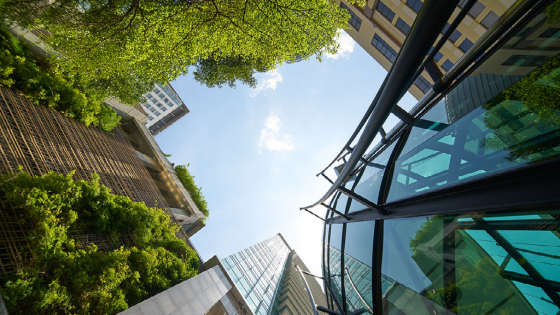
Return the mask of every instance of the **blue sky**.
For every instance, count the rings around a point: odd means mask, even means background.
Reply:
[[[185,117],[156,137],[163,151],[173,156],[169,159],[176,164],[190,164],[189,170],[195,177],[196,184],[201,187],[209,206],[210,216],[205,227],[196,234],[191,239],[205,261],[215,255],[223,258],[279,233],[283,235],[291,247],[296,250],[311,271],[320,275],[321,255],[322,221],[298,209],[317,201],[330,186],[326,180],[315,176],[339,151],[350,136],[374,97],[386,74],[385,70],[368,54],[344,32],[339,40],[341,51],[338,55],[326,57],[321,63],[314,59],[283,65],[276,70],[260,76],[257,90],[239,84],[235,90],[227,87],[210,89],[202,86],[188,75],[171,83],[191,112]],[[411,108],[417,101],[407,93],[400,104],[405,108]],[[324,208],[318,207],[313,210],[322,217],[325,212]],[[391,116],[386,125],[392,125],[397,120]],[[334,173],[329,171],[329,176],[333,179]]]

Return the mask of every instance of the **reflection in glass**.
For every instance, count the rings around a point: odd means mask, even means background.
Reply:
[[[345,288],[347,307],[349,311],[353,311],[365,308],[368,312],[373,313],[372,282],[372,273],[373,237],[375,221],[368,221],[366,222],[348,223],[346,229],[346,236],[344,260]]]
[[[354,191],[358,194],[366,198],[370,201],[377,204],[378,202],[379,192],[384,172],[391,154],[396,144],[396,141],[389,146],[380,154],[370,162],[368,164],[365,168],[358,184]],[[365,208],[360,202],[352,202],[349,211],[349,213],[361,210]]]
[[[555,314],[559,313],[560,297],[557,292],[560,288],[560,241],[558,233],[550,230],[551,226],[558,230],[560,223],[558,219],[559,210],[552,213],[540,213],[538,220],[532,215],[511,220],[507,214],[488,218],[482,215],[473,215],[471,220],[465,220],[469,216],[441,216],[385,220],[382,271],[383,275],[397,282],[384,293],[384,312],[389,314],[398,309],[407,312],[414,310],[413,314],[441,314],[450,311],[456,314]]]
[[[274,292],[266,288],[276,288],[280,279],[284,264],[290,251],[281,237],[277,235],[269,239],[221,260],[226,270],[254,313],[258,310],[262,313],[268,313]]]
[[[440,130],[422,125],[423,121],[416,123],[404,149],[396,162],[396,167],[391,184],[388,201],[395,200],[475,177],[486,176],[492,173],[520,166],[544,161],[557,157],[560,151],[560,55],[550,59],[547,63],[516,82],[509,76],[488,75],[478,74],[476,78],[470,77],[457,86],[456,90],[466,89],[472,80],[479,82],[481,88],[474,89],[471,94],[462,94],[463,98],[457,98],[451,93],[427,113],[436,113],[440,117],[444,107],[451,124]],[[473,108],[482,97],[484,88],[494,96],[478,107]],[[498,90],[499,86],[507,89]]]

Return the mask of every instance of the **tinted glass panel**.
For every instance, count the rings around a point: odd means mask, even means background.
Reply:
[[[473,45],[473,44],[469,39],[465,39],[460,45],[459,47],[463,52],[467,52]]]
[[[391,22],[392,22],[395,16],[395,13],[390,9],[382,2],[379,2],[379,3],[377,8],[380,13],[384,16]]]
[[[442,65],[443,68],[447,71],[449,71],[454,65],[454,63],[449,60],[446,60]]]
[[[347,226],[344,258],[345,266],[345,284],[346,300],[348,309],[353,311],[358,309],[365,308],[371,312],[373,307],[372,290],[372,273],[373,237],[375,222],[370,220],[369,222],[348,223]]]
[[[398,28],[406,35],[408,35],[410,31],[411,27],[405,22],[400,18],[399,17],[395,25]]]
[[[530,212],[495,215],[445,216],[385,220],[382,269],[384,280],[391,284],[383,290],[384,313],[389,314],[401,314],[397,309],[407,314],[503,314],[557,314],[559,310],[554,301],[558,302],[558,294],[549,286],[560,279],[560,240],[554,232],[547,229],[549,220],[556,217],[560,211],[549,210],[536,213]]]
[[[328,255],[329,265],[328,264],[329,272],[329,283],[339,301],[342,301],[342,293],[341,286],[342,288],[341,275],[341,244],[342,240],[343,224],[334,224],[330,226],[331,230],[330,241],[326,254]]]
[[[367,167],[364,170],[358,185],[354,191],[358,194],[366,198],[370,201],[377,204],[378,202],[379,193],[384,172],[391,154],[396,144],[396,141],[386,149],[369,163]],[[366,208],[365,206],[357,202],[352,202],[349,212],[352,212],[362,210]]]
[[[397,56],[397,52],[392,48],[390,47],[388,43],[383,40],[379,35],[375,34],[373,39],[372,40],[371,44],[377,48],[384,56],[392,62],[395,62]]]
[[[558,101],[560,96],[560,58],[557,56],[530,74],[519,80],[519,76],[479,74],[470,76],[460,84],[439,103],[435,110],[439,112],[444,108],[451,125],[434,135],[434,129],[423,130],[426,126],[415,125],[415,130],[424,134],[418,139],[414,139],[412,144],[422,142],[419,146],[409,152],[401,154],[397,162],[389,196],[389,200],[405,197],[460,181],[523,165],[547,160],[557,156],[560,152],[560,139],[559,135],[560,109]]]
[[[499,18],[499,16],[495,13],[491,11],[487,15],[482,21],[481,24],[488,28],[490,28]]]
[[[349,22],[353,27],[359,31],[361,26],[362,20],[345,4],[341,2],[340,5],[340,7],[347,10],[350,15]]]
[[[411,7],[416,13],[420,13],[419,12],[423,4],[423,2],[419,0],[407,0],[406,3],[409,7]]]
[[[482,12],[486,7],[486,6],[481,3],[477,1],[468,13],[476,19]]]

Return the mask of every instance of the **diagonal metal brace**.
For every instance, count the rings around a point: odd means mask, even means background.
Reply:
[[[365,206],[372,210],[374,210],[383,215],[387,215],[388,211],[384,208],[371,202],[365,198],[343,187],[338,187],[337,190],[351,198],[359,202]]]
[[[308,212],[318,218],[323,221],[325,221],[325,220],[316,214],[312,212],[306,208],[300,208],[300,210],[304,210]]]
[[[321,203],[321,205],[322,205],[329,210],[347,219],[348,221],[352,219],[348,216],[340,212],[335,209],[324,203]]]

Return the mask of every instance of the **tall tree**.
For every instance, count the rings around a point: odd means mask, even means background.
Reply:
[[[244,60],[258,60],[264,68],[271,69],[284,62],[294,59],[297,55],[308,56],[315,54],[319,59],[324,52],[334,53],[338,50],[337,30],[347,25],[348,13],[336,5],[333,0],[119,0],[64,0],[60,1],[28,0],[24,6],[19,0],[5,0],[4,11],[8,18],[28,27],[41,27],[52,34],[45,40],[62,55],[56,62],[66,70],[78,74],[92,86],[118,97],[125,102],[139,101],[143,91],[152,88],[154,83],[168,82],[187,72],[188,67],[202,60],[213,60],[218,62],[224,58],[240,58]]]

